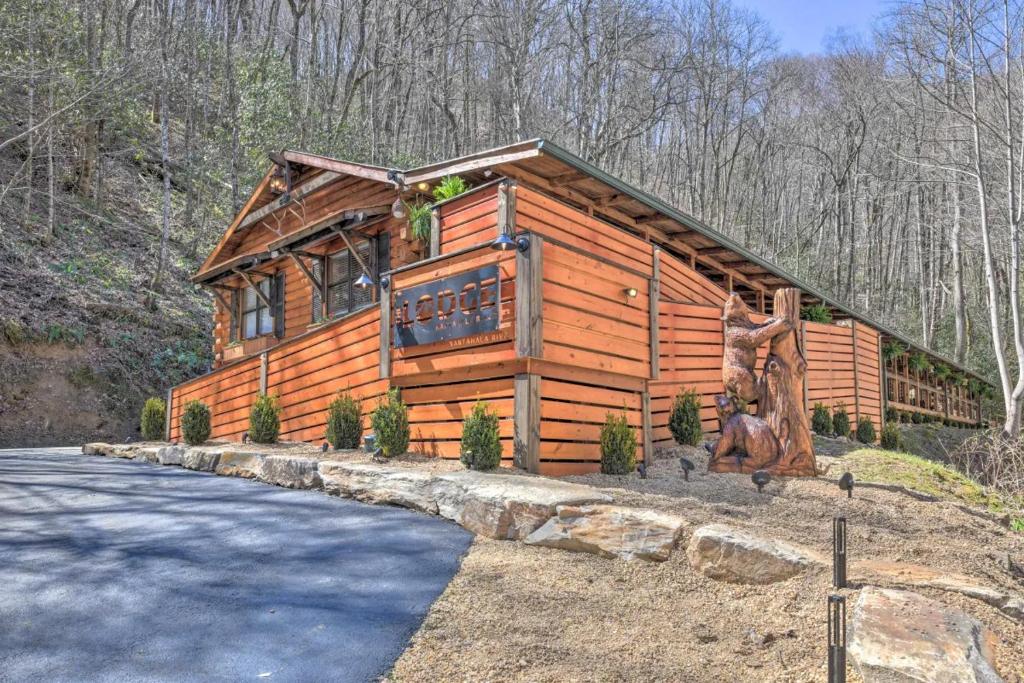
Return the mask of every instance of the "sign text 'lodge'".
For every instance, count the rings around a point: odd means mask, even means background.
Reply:
[[[394,343],[397,348],[457,339],[497,330],[500,322],[500,273],[497,263],[481,268],[400,290],[395,292],[395,328]]]

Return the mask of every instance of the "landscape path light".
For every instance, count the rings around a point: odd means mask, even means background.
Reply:
[[[828,625],[827,629],[828,647],[828,683],[846,683],[846,611],[845,596],[834,594],[828,597]]]
[[[770,482],[771,476],[767,470],[757,470],[751,475],[752,482],[756,485],[759,494],[763,492],[763,488]]]
[[[684,480],[689,482],[689,472],[695,469],[694,463],[688,459],[684,457],[680,457],[679,462],[680,462],[680,466],[684,474]]]
[[[847,492],[848,498],[852,498],[852,494],[854,486],[854,478],[851,472],[847,472],[842,475],[838,481],[838,486],[841,491]]]

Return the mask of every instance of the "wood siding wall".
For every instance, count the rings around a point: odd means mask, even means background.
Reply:
[[[281,440],[318,441],[324,438],[327,406],[339,391],[348,390],[355,396],[363,399],[363,411],[366,415],[375,405],[375,398],[386,392],[387,382],[379,378],[380,307],[373,306],[328,324],[259,355],[247,358],[173,389],[171,399],[171,440],[181,440],[180,419],[184,404],[191,400],[201,400],[210,407],[212,414],[212,439],[237,441],[248,428],[249,409],[260,393],[264,362],[266,379],[266,393],[281,397]]]
[[[807,408],[812,412],[815,404],[820,402],[833,409],[838,405],[844,405],[851,421],[851,426],[855,429],[861,415],[870,417],[876,428],[876,435],[881,433],[882,421],[879,363],[879,334],[873,328],[858,322],[853,325],[830,325],[804,321],[802,325],[808,367],[807,376]]]

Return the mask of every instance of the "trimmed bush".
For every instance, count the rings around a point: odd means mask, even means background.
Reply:
[[[361,401],[352,397],[348,392],[339,392],[338,396],[329,404],[326,425],[326,439],[335,450],[342,449],[353,449],[358,447],[362,436],[362,426]]]
[[[883,449],[895,451],[899,451],[903,450],[902,436],[898,424],[893,421],[887,421],[882,430],[880,444]]]
[[[473,470],[490,470],[499,466],[501,458],[501,447],[499,431],[499,419],[497,413],[489,409],[484,401],[478,401],[473,408],[471,413],[464,419],[460,453],[460,459],[464,466]]]
[[[408,448],[410,433],[407,406],[401,400],[397,389],[391,389],[373,412],[371,416],[371,424],[376,440],[377,446],[381,448],[385,457],[392,457],[404,454]]]
[[[633,429],[629,426],[625,412],[621,413],[617,416],[609,412],[601,431],[601,472],[605,474],[626,475],[634,470],[637,444]]]
[[[844,404],[840,403],[834,406],[833,411],[833,429],[836,436],[850,437],[851,427],[850,419]]]
[[[834,428],[833,423],[833,419],[828,407],[824,404],[819,402],[814,405],[811,423],[812,430],[817,434],[824,436],[832,436]]]
[[[166,402],[162,399],[157,397],[153,397],[146,400],[142,410],[140,421],[140,427],[143,439],[147,441],[159,441],[165,439],[166,415]]]
[[[258,397],[251,407],[249,423],[249,437],[254,443],[269,444],[277,442],[280,430],[280,408],[276,396],[270,396],[263,394]]]
[[[209,407],[203,402],[196,400],[191,400],[185,404],[183,413],[180,419],[180,427],[184,441],[190,445],[200,445],[209,439],[211,432],[211,412]]]
[[[912,412],[910,415],[910,422],[914,424],[921,424],[923,421],[923,414],[916,412]]]
[[[669,427],[675,441],[680,445],[699,446],[703,440],[703,434],[700,416],[701,402],[700,396],[695,389],[685,390],[681,389],[675,398],[669,419]]]
[[[873,444],[876,440],[876,431],[873,423],[869,417],[864,416],[859,419],[856,432],[857,440],[865,444]]]

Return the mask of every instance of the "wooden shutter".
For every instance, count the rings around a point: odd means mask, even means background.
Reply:
[[[271,284],[271,300],[273,304],[272,316],[273,316],[274,333],[279,339],[284,337],[285,333],[285,273],[279,272],[274,277]]]
[[[390,270],[390,234],[387,230],[380,232],[374,241],[376,242],[376,266],[374,275],[377,280],[382,273]]]
[[[323,292],[312,286],[312,302],[311,319],[314,324],[321,322],[323,319]],[[312,258],[312,272],[316,279],[322,284],[324,283],[324,261],[322,257]]]
[[[228,334],[229,343],[238,341],[239,331],[239,320],[240,298],[238,289],[232,289],[230,297],[229,324],[229,336]]]

